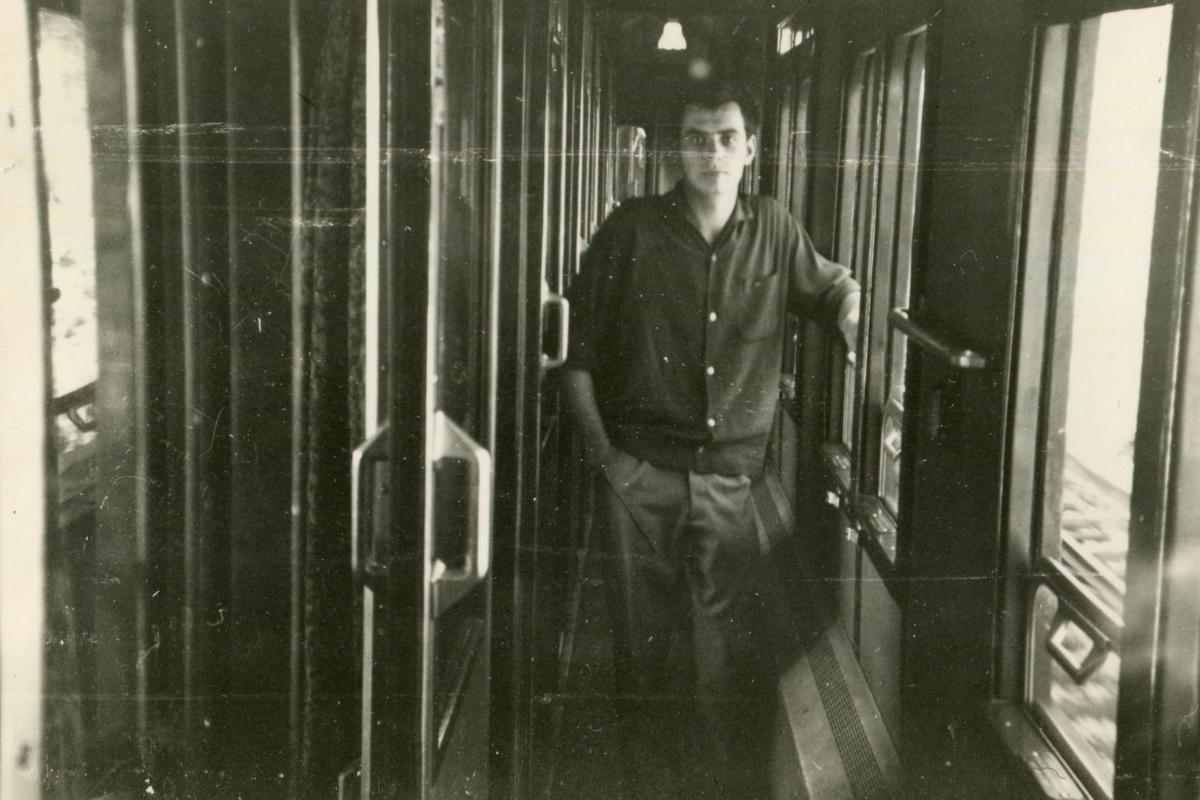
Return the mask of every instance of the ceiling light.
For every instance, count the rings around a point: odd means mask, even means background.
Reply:
[[[664,25],[662,34],[658,42],[658,49],[669,50],[685,50],[688,45],[684,37],[681,25],[678,20],[670,19]]]

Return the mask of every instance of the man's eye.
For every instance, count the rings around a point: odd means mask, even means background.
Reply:
[[[724,147],[732,147],[736,142],[736,136],[731,134],[727,134],[722,136],[721,142]]]
[[[699,147],[703,145],[704,141],[702,136],[695,134],[690,134],[685,137],[685,143],[691,147]]]

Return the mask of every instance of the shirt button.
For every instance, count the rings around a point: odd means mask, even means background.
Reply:
[[[716,426],[716,421],[714,418],[710,418],[707,420],[707,424],[709,428],[712,428]]]
[[[714,375],[716,369],[712,366],[708,366],[706,370],[706,374],[710,376]]]
[[[710,261],[712,264],[716,264],[717,260],[717,254],[713,253],[710,257]]]
[[[711,312],[710,311],[709,318],[710,322],[715,322],[717,318],[717,315],[715,311]]]

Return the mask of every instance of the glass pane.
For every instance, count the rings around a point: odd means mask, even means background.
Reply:
[[[880,476],[880,495],[886,508],[895,518],[898,514],[899,498],[900,468],[902,449],[902,410],[895,404],[889,404],[884,414],[882,425],[882,432]]]
[[[856,193],[860,163],[860,127],[863,114],[863,98],[870,53],[860,55],[856,62],[853,75],[847,89],[845,120],[845,134],[839,191],[838,241],[837,260],[853,268],[853,245]]]
[[[1120,657],[1110,652],[1101,666],[1082,684],[1077,683],[1066,670],[1050,653],[1048,647],[1052,632],[1063,648],[1072,653],[1085,653],[1092,645],[1079,627],[1068,621],[1054,630],[1059,600],[1049,588],[1042,586],[1037,591],[1034,605],[1033,652],[1034,671],[1033,700],[1039,712],[1049,721],[1105,792],[1111,795],[1113,778],[1116,735],[1116,714]]]
[[[875,170],[877,159],[877,90],[878,56],[873,50],[859,55],[847,94],[846,132],[839,218],[838,258],[860,280],[870,266],[875,200]],[[853,451],[858,404],[856,372],[848,354],[842,365],[842,407],[839,442],[849,450]]]
[[[442,40],[435,39],[435,84],[441,67],[441,92],[434,92],[438,181],[434,201],[438,216],[435,269],[438,289],[436,387],[436,406],[476,441],[487,447],[490,421],[490,303],[493,265],[487,248],[489,213],[489,173],[493,144],[489,104],[494,66],[479,57],[490,34],[490,10],[478,0],[444,0]],[[469,698],[472,686],[484,679],[487,595],[484,583],[478,583],[449,608],[439,607],[433,626],[431,651],[432,733],[436,744],[435,771],[445,753],[462,744],[472,728],[456,722],[480,711]],[[474,562],[469,559],[478,533],[478,474],[476,464],[464,458],[448,455],[433,465],[433,548],[435,581],[446,571],[470,573]]]
[[[1077,257],[1074,278],[1072,319],[1059,327],[1070,326],[1070,348],[1060,515],[1061,556],[1119,613],[1123,588],[1144,323],[1159,155],[1162,109],[1171,8],[1164,7],[1113,13],[1101,18],[1095,57]]]
[[[780,102],[778,123],[776,135],[776,171],[774,191],[776,199],[785,205],[789,202],[789,184],[788,177],[792,167],[790,159],[790,138],[793,134],[791,123],[791,119],[793,115],[793,87],[789,85],[785,89]]]
[[[38,66],[40,87],[39,108],[47,187],[53,286],[60,293],[53,305],[52,350],[55,396],[65,394],[96,380],[98,369],[96,326],[94,225],[92,209],[91,142],[86,91],[83,27],[78,18],[43,10],[39,14]]]
[[[892,261],[886,305],[877,311],[885,315],[890,309],[909,305],[918,185],[921,127],[923,112],[926,33],[922,32],[902,37],[897,44],[895,57],[900,61],[892,72],[892,79],[901,78],[903,84],[894,91],[889,87],[888,132],[887,137],[899,166],[896,178],[895,223],[895,250],[885,250]],[[886,328],[887,387],[883,400],[885,406],[881,428],[879,494],[887,510],[894,516],[898,516],[905,370],[907,338],[888,324]]]
[[[52,375],[54,396],[62,396],[95,382],[98,374],[95,237],[92,207],[91,136],[87,101],[83,25],[77,17],[40,10],[38,34],[39,108],[47,190],[52,282],[58,296],[52,306]],[[83,424],[76,424],[60,413],[53,423],[57,440],[61,524],[68,524],[93,506],[95,434],[90,413],[81,408],[75,417]]]
[[[483,243],[485,165],[488,144],[482,93],[475,87],[484,85],[473,53],[480,17],[471,0],[451,0],[445,3],[445,33],[442,53],[444,74],[444,106],[440,113],[439,160],[436,167],[440,172],[438,247],[439,327],[438,407],[477,440],[481,440],[481,403],[488,381],[485,334],[472,321],[487,319],[488,272]]]
[[[791,134],[791,188],[788,201],[789,209],[797,219],[803,221],[807,182],[807,162],[808,110],[811,93],[811,79],[806,78],[801,84],[795,107],[795,116]]]
[[[617,128],[617,140],[618,154],[616,166],[616,202],[622,202],[627,198],[641,196],[645,193],[646,175],[646,134],[642,127],[623,125]]]
[[[896,260],[893,274],[890,304],[892,308],[909,306],[912,263],[913,239],[915,226],[924,94],[926,33],[922,32],[909,39],[909,58],[906,72],[902,182],[900,196]],[[888,327],[891,343],[889,357],[888,397],[903,409],[906,348],[907,339],[903,334]]]

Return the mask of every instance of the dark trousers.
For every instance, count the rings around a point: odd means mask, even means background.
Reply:
[[[599,472],[593,525],[605,552],[605,584],[614,637],[614,662],[629,792],[632,796],[750,798],[764,795],[772,681],[754,631],[754,579],[760,551],[748,478],[664,470],[624,453],[616,453]]]

